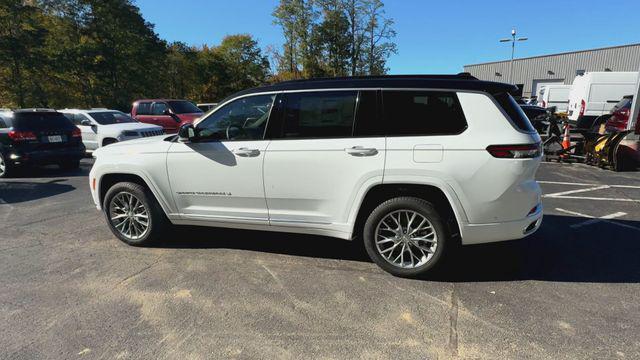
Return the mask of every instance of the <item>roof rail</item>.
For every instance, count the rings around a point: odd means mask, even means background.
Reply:
[[[23,109],[18,109],[13,112],[56,112],[56,110],[51,108],[25,108]]]
[[[279,82],[276,84],[284,84],[304,82],[338,81],[359,80],[380,80],[403,79],[430,79],[435,80],[439,79],[448,80],[479,80],[467,72],[462,72],[457,74],[420,74],[410,75],[412,74],[404,75],[381,75],[334,77],[323,77],[304,79],[296,79]]]

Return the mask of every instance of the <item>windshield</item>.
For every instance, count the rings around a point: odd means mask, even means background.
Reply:
[[[203,111],[197,107],[192,103],[188,101],[168,101],[169,106],[170,106],[174,113],[178,114],[195,113],[202,113]]]
[[[128,115],[121,112],[113,111],[108,112],[94,112],[90,113],[91,117],[97,122],[101,125],[109,125],[121,123],[133,123],[137,121],[132,118]]]

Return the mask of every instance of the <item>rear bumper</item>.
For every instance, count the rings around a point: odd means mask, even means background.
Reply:
[[[512,221],[496,223],[478,224],[464,224],[461,226],[462,244],[466,245],[497,242],[521,239],[533,233],[538,230],[542,223],[543,215],[543,209],[541,203],[536,212],[523,219]]]
[[[85,155],[85,147],[82,146],[64,149],[44,150],[23,152],[15,149],[9,152],[8,160],[16,165],[33,164],[52,164],[67,161],[81,160]]]

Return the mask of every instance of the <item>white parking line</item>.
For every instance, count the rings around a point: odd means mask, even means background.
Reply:
[[[609,201],[630,202],[636,202],[640,203],[640,199],[617,198],[610,198],[592,197],[570,196],[556,196],[550,197],[546,195],[541,196],[544,198],[565,199],[576,199],[583,200],[604,201]]]
[[[607,186],[611,188],[621,188],[636,189],[640,189],[640,186],[626,185],[606,185],[602,184],[586,183],[579,183],[565,182],[547,181],[539,180],[541,181],[536,181],[540,184],[564,185],[575,186]]]
[[[598,186],[584,189],[580,189],[567,191],[554,193],[550,194],[545,194],[545,197],[556,197],[563,196],[571,194],[586,192],[610,188],[610,186],[606,185],[601,185],[603,186]]]
[[[640,186],[626,185],[609,185],[603,184],[581,183],[562,182],[550,181],[538,181],[538,183],[543,184],[562,185],[583,187],[587,187],[589,188],[571,190],[542,195],[543,198],[568,199],[590,200],[599,201],[635,202],[640,203],[640,199],[621,198],[601,197],[575,196],[568,196],[573,194],[590,192],[593,191],[613,188],[632,189],[640,189]]]
[[[628,214],[623,212],[618,212],[600,217],[596,217],[589,215],[583,214],[578,212],[567,210],[560,208],[555,208],[555,210],[561,212],[572,215],[589,219],[583,222],[569,226],[572,228],[577,228],[590,225],[601,222],[603,222],[631,229],[638,231],[640,231],[640,228],[629,225],[623,223],[612,221],[610,220],[622,217]]]

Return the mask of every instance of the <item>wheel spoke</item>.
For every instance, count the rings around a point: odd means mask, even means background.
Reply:
[[[389,253],[389,256],[390,258],[391,254],[395,248],[401,244],[399,243],[397,243],[392,246],[380,252],[383,255],[387,253]]]

